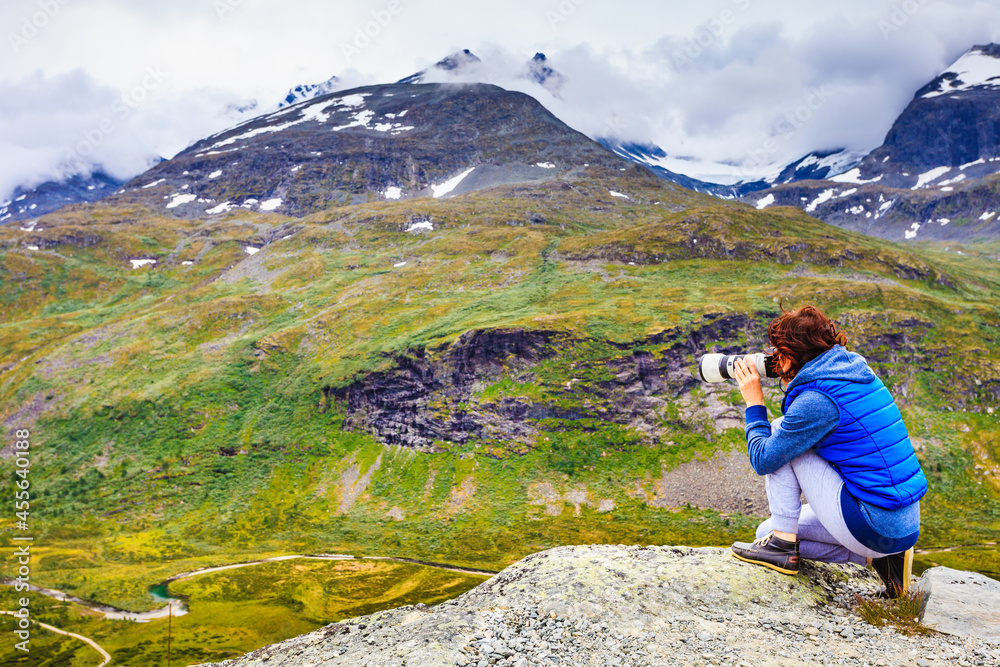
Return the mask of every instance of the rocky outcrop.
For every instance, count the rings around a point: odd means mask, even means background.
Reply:
[[[565,385],[549,388],[549,401],[519,397],[481,398],[483,388],[502,379],[517,383],[535,381],[533,368],[543,360],[570,353],[573,346],[588,343],[557,331],[479,330],[466,333],[444,351],[433,353],[419,349],[396,359],[395,369],[372,373],[346,387],[326,390],[327,399],[345,401],[348,409],[344,427],[368,431],[383,442],[431,452],[439,441],[462,443],[472,439],[498,443],[531,443],[535,437],[537,420],[594,418],[630,426],[653,440],[666,439],[666,428],[677,425],[663,422],[663,407],[700,384],[693,372],[696,357],[717,341],[746,339],[763,346],[766,321],[774,314],[763,314],[758,318],[731,314],[710,316],[694,329],[672,329],[623,347],[630,352],[619,353],[609,344],[609,358],[594,363],[603,379],[590,383],[582,394],[571,377]],[[727,405],[689,406],[692,413],[699,411],[720,428],[734,426],[725,417],[743,418]],[[641,348],[646,345],[668,346],[656,355]],[[742,348],[734,347],[718,350],[735,353]],[[688,403],[679,401],[682,412]]]
[[[523,421],[529,411],[510,403],[494,404],[490,410],[473,412],[461,407],[479,384],[495,381],[505,374],[521,379],[535,363],[555,353],[556,333],[544,331],[517,330],[478,330],[465,333],[439,357],[433,357],[422,349],[397,359],[396,368],[389,371],[373,373],[343,389],[328,392],[347,403],[348,417],[345,427],[367,430],[385,443],[401,445],[420,450],[433,450],[435,441],[465,442],[470,438],[499,438],[522,439],[531,430]]]
[[[800,574],[791,577],[736,560],[725,550],[715,548],[603,546],[565,546],[527,557],[462,596],[432,608],[417,605],[338,622],[313,632],[223,663],[228,667],[376,667],[611,665],[631,666],[703,664],[777,665],[866,664],[872,665],[997,664],[998,651],[981,640],[939,636],[907,638],[888,628],[873,628],[852,612],[856,595],[873,596],[880,586],[874,575],[855,565],[808,564]]]
[[[960,636],[973,636],[987,639],[1000,644],[1000,613],[997,608],[1000,603],[1000,582],[977,573],[960,571],[945,567],[935,567],[926,571],[915,587],[921,597],[921,622],[928,627],[943,633]]]
[[[695,429],[710,437],[728,428],[743,428],[742,408],[729,400],[730,385],[713,386],[699,382],[694,371],[697,358],[709,350],[730,354],[762,347],[766,339],[766,325],[777,313],[760,312],[753,315],[708,313],[699,324],[669,329],[633,343],[623,344],[582,339],[557,331],[513,329],[472,330],[442,350],[413,350],[396,358],[394,368],[369,374],[342,388],[325,388],[324,406],[334,400],[346,404],[345,428],[366,431],[384,443],[433,452],[442,442],[462,444],[472,440],[516,450],[536,444],[540,420],[575,420],[596,419],[629,427],[652,443],[669,443],[676,428]],[[845,322],[855,344],[868,352],[869,361],[896,364],[907,373],[936,369],[945,350],[932,348],[923,342],[935,326],[933,322],[908,318],[890,322],[856,318]],[[535,373],[542,361],[571,366],[577,362],[563,362],[562,357],[573,355],[575,346],[602,346],[594,358],[575,364],[579,377],[555,378],[551,369]],[[515,395],[493,395],[483,391],[499,382],[533,385],[538,391]],[[909,376],[903,373],[897,379],[902,385],[899,400],[905,403]],[[720,346],[717,341],[734,341],[732,346]],[[576,381],[590,377],[583,387]]]

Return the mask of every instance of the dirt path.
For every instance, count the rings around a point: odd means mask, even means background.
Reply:
[[[199,575],[233,569],[273,562],[278,562],[287,560],[298,559],[331,560],[352,560],[355,556],[345,555],[329,554],[331,555],[296,555],[282,556],[222,566],[211,567],[180,573],[163,581],[161,585],[166,585],[175,581]]]
[[[40,627],[58,634],[65,635],[82,641],[89,645],[101,654],[103,659],[98,667],[105,667],[111,660],[112,656],[103,648],[90,638],[74,633],[62,630],[53,626],[41,622],[37,622]],[[4,610],[0,610],[0,613],[15,616],[14,612]]]
[[[425,561],[414,559],[399,557],[366,556],[361,559],[378,560],[386,560],[406,563],[417,564],[444,570],[467,574],[492,576],[499,573],[496,571],[472,568],[465,568],[444,564]]]

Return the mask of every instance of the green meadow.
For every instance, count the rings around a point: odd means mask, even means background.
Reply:
[[[996,244],[902,245],[849,233],[785,207],[756,211],[639,177],[506,187],[439,201],[421,200],[340,207],[298,219],[239,211],[211,221],[177,219],[140,207],[80,206],[42,218],[39,233],[0,229],[0,404],[6,429],[31,429],[32,583],[136,612],[157,607],[148,588],[183,571],[292,554],[386,555],[496,571],[534,551],[572,543],[727,545],[750,534],[760,518],[691,506],[657,507],[658,479],[678,465],[744,447],[742,428],[720,427],[708,412],[721,401],[740,407],[735,387],[713,392],[686,380],[694,366],[689,340],[706,349],[753,349],[780,308],[813,303],[834,317],[891,388],[903,411],[932,489],[924,501],[918,568],[938,563],[998,575],[1000,520],[1000,329],[1000,268]],[[178,665],[218,660],[377,608],[448,599],[484,578],[392,562],[291,560],[193,577],[173,583],[170,591],[189,596],[191,614],[177,618],[172,658]],[[548,343],[536,359],[503,358],[459,395],[434,388],[419,405],[420,423],[453,424],[471,417],[487,425],[475,435],[416,448],[384,444],[346,398],[352,389],[416,359],[447,375],[452,351],[473,331],[544,331]],[[115,664],[162,665],[165,621],[138,624],[96,619],[82,608],[33,594],[39,620],[92,638],[114,655]],[[654,359],[682,359],[654,408],[640,412],[618,377],[646,353]],[[78,642],[38,632],[29,664],[93,664],[96,653]],[[4,458],[0,497],[12,498],[16,480],[12,458]],[[528,406],[515,436],[502,418],[508,406]],[[430,220],[433,232],[406,233],[413,220]],[[129,258],[157,257],[156,266],[130,269]],[[771,386],[767,405],[777,417],[781,392]],[[1,587],[2,608],[11,609],[13,591]],[[15,532],[8,526],[0,539],[11,550]]]

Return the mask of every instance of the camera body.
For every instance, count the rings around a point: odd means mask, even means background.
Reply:
[[[711,353],[702,356],[698,364],[698,375],[703,382],[716,383],[735,378],[735,361],[749,356],[758,373],[762,377],[779,377],[775,363],[775,356],[756,353],[748,355],[728,355],[716,353]]]

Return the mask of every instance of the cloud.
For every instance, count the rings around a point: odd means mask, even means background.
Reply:
[[[483,61],[457,73],[431,72],[427,81],[485,81],[532,95],[568,125],[588,135],[657,144],[674,158],[669,167],[692,176],[725,182],[766,174],[812,151],[843,148],[863,153],[880,145],[890,127],[917,90],[971,46],[1000,38],[993,26],[1000,25],[1000,9],[978,2],[918,2],[910,13],[890,7],[858,4],[857,12],[812,16],[799,10],[777,19],[744,0],[734,0],[683,34],[665,35],[647,45],[571,46],[546,51],[551,66],[567,77],[557,96],[517,76],[527,57],[495,43],[468,45]]]
[[[220,89],[200,88],[179,93],[166,88],[170,73],[150,66],[134,84],[123,91],[100,83],[82,69],[50,76],[37,72],[24,80],[0,83],[0,198],[8,198],[17,186],[30,188],[48,180],[60,180],[76,174],[89,174],[99,169],[121,179],[131,178],[153,165],[162,157],[170,157],[200,138],[224,129],[247,117],[270,108],[252,110],[246,114],[226,113],[226,105],[239,100],[231,93]]]
[[[707,6],[637,0],[627,8],[578,0],[513,0],[506,6],[479,7],[454,0],[400,0],[400,11],[385,18],[389,0],[334,2],[312,0],[276,5],[240,0],[225,0],[234,10],[221,17],[210,0],[180,0],[174,3],[129,3],[122,0],[97,0],[89,4],[68,3],[0,72],[0,197],[18,184],[32,184],[99,164],[122,177],[136,174],[157,156],[169,157],[195,141],[243,119],[222,113],[227,104],[256,97],[262,114],[297,84],[322,82],[336,73],[344,87],[395,81],[460,48],[469,48],[484,60],[469,80],[483,80],[534,96],[565,123],[589,135],[657,143],[676,159],[670,168],[699,177],[723,179],[742,168],[765,171],[814,150],[841,147],[865,150],[876,147],[915,91],[973,44],[1000,40],[1000,6],[976,0],[918,0],[889,3],[849,0],[831,6],[788,1],[723,0]],[[536,50],[547,53],[550,65],[567,77],[558,97],[517,75]],[[346,62],[342,48],[379,15],[386,19],[359,55]],[[17,27],[38,3],[22,0],[0,6],[0,22]],[[546,16],[573,6],[555,26]],[[150,87],[149,69],[163,73],[163,79]]]
[[[5,198],[18,185],[33,186],[47,180],[58,179],[79,171],[71,147],[82,138],[82,132],[99,126],[104,114],[109,114],[118,94],[112,87],[98,85],[84,70],[78,70],[48,78],[39,72],[22,81],[0,83],[0,153],[5,157],[0,164],[0,196]],[[124,148],[120,141],[111,137],[94,157],[101,158]],[[141,165],[117,165],[127,171]]]

